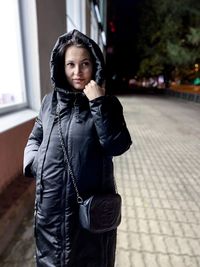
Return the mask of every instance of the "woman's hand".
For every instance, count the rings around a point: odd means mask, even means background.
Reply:
[[[105,94],[105,88],[100,87],[94,80],[91,80],[85,87],[85,89],[83,91],[87,97],[90,101],[101,96],[104,96]]]

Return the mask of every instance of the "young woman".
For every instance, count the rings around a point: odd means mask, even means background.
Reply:
[[[116,240],[116,230],[98,234],[91,233],[80,226],[78,214],[78,207],[76,194],[70,173],[66,164],[61,143],[61,134],[76,181],[79,192],[84,199],[98,193],[111,193],[115,191],[112,157],[119,155],[128,150],[131,144],[131,139],[124,120],[122,106],[116,97],[106,95],[104,85],[104,60],[100,49],[95,42],[77,30],[73,31],[60,37],[52,51],[51,64],[51,74],[54,90],[43,99],[40,112],[30,136],[24,152],[24,172],[26,176],[34,176],[36,180],[35,229],[37,267],[114,267]]]

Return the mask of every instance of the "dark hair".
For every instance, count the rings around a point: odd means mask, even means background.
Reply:
[[[75,38],[71,38],[73,39],[67,40],[61,44],[59,48],[57,53],[56,72],[56,78],[58,87],[62,88],[66,88],[68,84],[66,77],[65,70],[65,53],[68,48],[72,46],[75,46],[79,48],[83,48],[87,50],[89,52],[92,62],[93,68],[93,72],[92,79],[94,79],[95,69],[95,62],[94,57],[91,52],[89,48],[86,44],[82,42],[82,40]]]

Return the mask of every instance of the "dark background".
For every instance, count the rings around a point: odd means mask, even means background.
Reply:
[[[139,17],[139,5],[141,5],[141,1],[137,0],[116,0],[114,1],[108,1],[108,29],[107,60],[107,73],[109,77],[114,78],[125,78],[134,76],[137,70],[138,66],[138,59],[136,46],[138,37]]]

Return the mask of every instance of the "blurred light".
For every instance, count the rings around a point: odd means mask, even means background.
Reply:
[[[110,46],[110,47],[107,48],[107,53],[109,54],[113,54],[114,52],[114,48]]]
[[[161,74],[158,78],[158,82],[159,84],[164,83],[164,78]]]
[[[116,32],[116,28],[114,23],[115,22],[111,21],[109,23],[110,30],[112,33]]]

